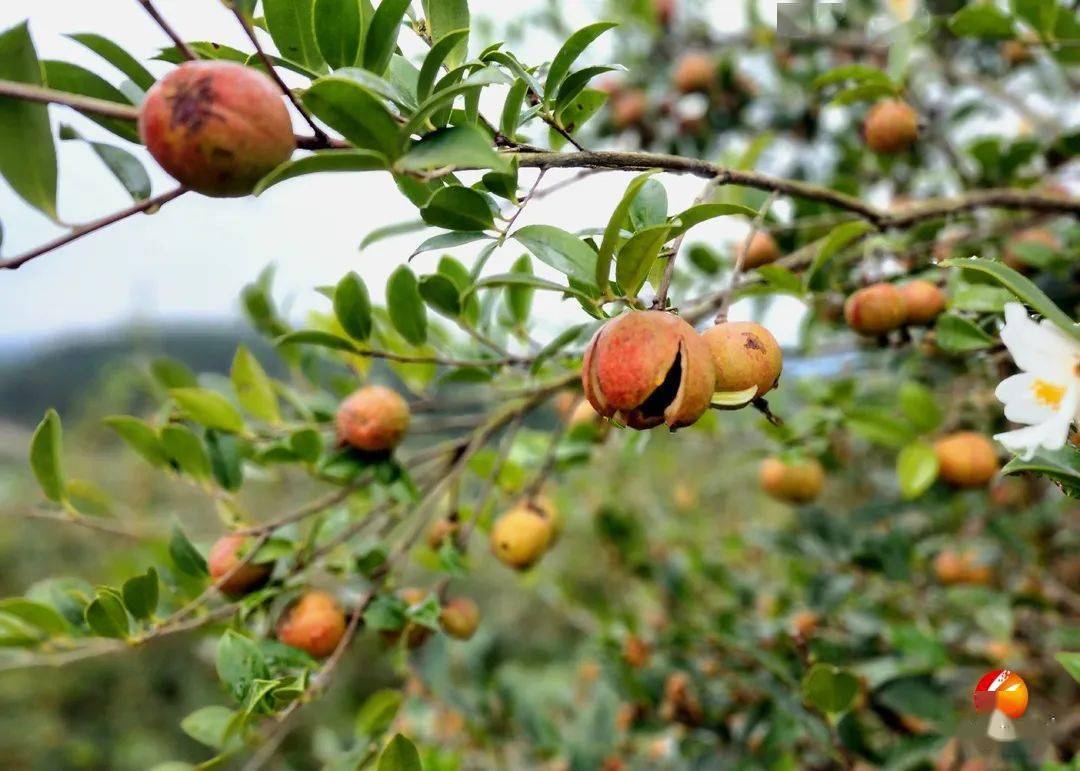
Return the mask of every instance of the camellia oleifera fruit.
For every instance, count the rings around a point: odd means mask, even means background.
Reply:
[[[907,308],[904,294],[891,283],[879,283],[858,290],[848,297],[844,306],[844,317],[849,327],[859,333],[869,335],[885,334],[902,326],[907,318]]]
[[[682,93],[691,93],[709,90],[716,81],[717,67],[715,60],[709,54],[702,52],[689,52],[680,57],[676,63],[672,78],[676,90]]]
[[[879,154],[898,154],[906,151],[914,144],[918,137],[918,115],[912,107],[901,100],[890,99],[875,103],[868,112],[863,127],[864,138],[870,150]]]
[[[742,391],[757,386],[756,397],[762,397],[776,385],[782,370],[782,351],[774,336],[762,325],[752,322],[726,322],[716,325],[701,335],[711,350],[716,371],[715,391],[728,392]]]
[[[910,325],[927,325],[934,321],[945,308],[947,300],[944,292],[935,284],[922,278],[901,285],[900,290],[904,298],[906,313],[906,323]]]
[[[472,599],[465,597],[457,597],[449,600],[442,608],[440,614],[440,625],[449,636],[462,640],[469,640],[475,633],[480,623],[480,609]]]
[[[766,232],[760,230],[753,234],[748,245],[744,239],[738,246],[739,252],[742,256],[742,269],[753,269],[773,263],[781,257],[781,251],[773,236]]]
[[[787,503],[802,504],[811,502],[819,496],[824,486],[825,471],[817,459],[809,458],[791,462],[786,462],[779,458],[773,457],[763,461],[760,468],[759,478],[762,489],[773,498]]]
[[[952,485],[959,487],[983,487],[991,481],[1000,469],[993,443],[984,435],[976,432],[964,431],[951,434],[941,438],[935,442],[934,448],[939,464],[939,474],[942,479]]]
[[[611,98],[611,110],[613,126],[618,130],[623,130],[638,126],[644,121],[648,111],[648,98],[643,90],[636,88],[631,88],[615,92]]]
[[[148,91],[139,113],[140,135],[149,152],[165,171],[191,190],[213,197],[236,197],[250,194],[259,180],[290,157],[297,147],[290,118],[281,93],[272,80],[258,70],[234,63],[221,61],[186,62],[161,79]]]
[[[302,650],[317,658],[323,658],[331,654],[344,636],[346,625],[344,613],[333,596],[323,591],[313,590],[305,593],[287,607],[276,625],[276,634],[279,641]]]
[[[382,386],[365,386],[347,397],[340,406],[336,418],[338,437],[342,443],[365,452],[383,452],[394,449],[403,438],[410,423],[410,411],[407,403],[397,392]]]
[[[496,557],[505,564],[516,569],[523,570],[532,566],[542,557],[556,537],[556,518],[550,503],[539,499],[521,503],[500,516],[493,524],[490,535],[491,548]]]
[[[244,595],[265,585],[273,571],[273,564],[269,562],[257,563],[244,560],[249,556],[248,551],[254,547],[254,539],[237,534],[223,536],[212,545],[207,563],[211,579],[218,584],[220,591],[227,595],[235,597]]]
[[[663,311],[634,311],[610,320],[596,332],[586,351],[583,364],[582,379],[585,396],[599,414],[636,429],[649,429],[665,423],[672,428],[687,426],[699,419],[709,407],[715,384],[715,368],[709,346],[689,324],[677,316]]]

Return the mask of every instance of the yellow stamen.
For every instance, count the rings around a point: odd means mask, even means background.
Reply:
[[[1036,401],[1040,404],[1055,410],[1059,408],[1066,391],[1066,387],[1050,383],[1042,379],[1038,379],[1031,385],[1031,390]]]

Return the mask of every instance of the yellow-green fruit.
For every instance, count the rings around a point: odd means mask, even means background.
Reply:
[[[545,552],[554,537],[554,522],[541,511],[524,502],[515,507],[498,518],[493,524],[490,536],[491,548],[496,557],[505,564],[516,569],[525,569],[535,564]]]
[[[940,439],[934,445],[939,464],[939,475],[945,481],[957,487],[981,487],[986,485],[992,480],[999,470],[997,455],[992,443],[984,434],[966,431],[951,434]]]
[[[866,117],[863,129],[864,138],[868,147],[874,152],[880,154],[896,154],[908,150],[918,138],[918,115],[912,107],[900,100],[885,100],[875,104],[869,111]]]
[[[907,317],[906,301],[899,289],[889,283],[878,283],[859,290],[850,295],[845,303],[844,314],[848,326],[858,333],[870,335],[883,334],[898,328],[904,324]]]
[[[825,475],[823,467],[816,459],[807,459],[789,464],[776,457],[765,459],[760,468],[760,483],[763,490],[772,497],[785,502],[798,504],[811,502],[819,496],[823,488]]]
[[[927,325],[934,321],[946,307],[946,295],[935,283],[920,279],[901,285],[900,290],[905,300],[906,314],[906,322],[910,325]]]
[[[762,325],[752,322],[725,322],[717,325],[703,333],[703,338],[709,345],[716,368],[715,391],[726,392],[742,391],[757,386],[756,396],[762,397],[775,386],[781,373],[783,364],[781,348],[773,335]]]
[[[474,601],[465,597],[459,597],[450,600],[443,607],[440,614],[440,623],[444,631],[452,637],[463,640],[470,639],[474,634],[480,622],[480,610]]]

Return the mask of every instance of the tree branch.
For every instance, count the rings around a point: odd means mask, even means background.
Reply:
[[[0,80],[0,96],[9,97],[33,102],[65,105],[86,113],[122,120],[138,121],[139,109],[133,105],[114,102],[9,80]]]
[[[179,197],[187,191],[185,187],[178,187],[166,193],[138,202],[127,208],[74,228],[68,233],[21,255],[0,261],[0,269],[16,270],[27,262],[94,232],[98,231],[129,217],[155,209]]]

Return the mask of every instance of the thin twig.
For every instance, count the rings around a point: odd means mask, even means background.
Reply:
[[[187,191],[185,187],[178,187],[166,193],[136,203],[129,207],[72,229],[69,233],[18,256],[0,261],[0,269],[15,270],[30,261],[87,235],[107,227],[129,217],[155,209],[179,197]]]
[[[154,6],[151,0],[137,0],[157,24],[173,42],[183,57],[188,60],[193,61],[198,60],[198,56],[161,15]]]
[[[100,116],[121,120],[138,121],[139,110],[136,106],[81,95],[9,80],[0,80],[0,96],[9,97],[27,101],[48,104],[58,104],[71,107],[80,111]]]
[[[519,204],[500,235],[498,242],[500,246],[504,243],[507,237],[528,203],[533,200],[537,192],[538,187],[547,172],[547,169],[541,169],[529,191]]]
[[[33,519],[68,524],[107,534],[119,536],[137,541],[151,540],[156,536],[146,531],[131,528],[121,523],[97,517],[42,510],[31,510],[21,514],[4,514],[0,516],[12,519]]]
[[[289,100],[313,131],[314,135],[314,141],[324,147],[330,146],[329,138],[304,107],[295,93],[287,86],[274,66],[273,62],[263,49],[252,26],[235,2],[229,2],[231,10],[243,29],[247,37],[254,47],[257,55],[271,77],[281,91]]]
[[[726,320],[730,305],[743,268],[744,263],[752,242],[760,229],[769,210],[778,196],[778,191],[774,190],[767,198],[753,221],[749,232],[742,248],[737,255],[728,287],[723,295],[716,318],[716,324],[721,323]]]

